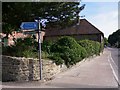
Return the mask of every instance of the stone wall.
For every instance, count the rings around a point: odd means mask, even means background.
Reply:
[[[28,58],[21,57],[17,58],[19,57],[2,56],[2,81],[27,81],[40,80],[40,74],[39,61],[38,59]],[[50,79],[55,75],[63,70],[64,70],[68,68],[64,65],[58,66],[56,64],[49,60],[42,60],[43,62],[43,69],[42,76],[43,74],[43,79],[48,80]]]

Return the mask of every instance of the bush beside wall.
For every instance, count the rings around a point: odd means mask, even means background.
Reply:
[[[80,44],[84,49],[85,47],[85,49],[87,53],[87,57],[89,57],[95,55],[99,55],[101,51],[101,44],[100,43],[96,41],[86,40],[82,40],[77,42]]]
[[[99,55],[102,50],[104,45],[99,43],[99,42],[88,40],[83,40],[77,41],[73,38],[68,36],[65,36],[58,39],[58,40],[53,42],[51,41],[44,41],[42,44],[42,57],[43,59],[47,59],[48,58],[53,60],[53,62],[54,62],[58,65],[63,64],[63,63],[67,65],[67,67],[68,67],[75,64],[85,58],[95,55]],[[34,58],[38,58],[38,43],[32,38],[27,38],[23,39],[18,39],[15,44],[16,45],[5,47],[4,46],[2,51],[3,55],[14,56],[19,57],[23,57],[30,58],[28,57]]]
[[[103,49],[104,43],[101,43],[101,44],[98,42],[87,40],[76,41],[75,39],[71,37],[66,36],[61,38],[55,42],[48,41],[44,41],[42,44],[42,58],[48,59],[48,58],[52,60],[44,60],[43,65],[43,77],[44,79],[48,79],[55,75],[55,74],[60,72],[60,71],[69,67],[79,62],[85,58],[87,58],[94,55],[99,55],[100,53]],[[29,38],[22,40],[18,40],[14,46],[3,47],[2,53],[5,55],[11,55],[9,56],[2,56],[2,81],[24,81],[37,80],[41,79],[39,77],[40,72],[39,71],[39,60],[34,58],[37,57],[38,57],[38,52],[37,54],[38,48],[37,43],[33,41]],[[32,57],[32,59],[26,58],[24,57]],[[9,57],[11,56],[18,56],[16,57]],[[27,43],[26,41],[27,39]]]
[[[68,68],[70,65],[73,65],[80,61],[86,57],[86,52],[84,48],[77,43],[75,39],[71,37],[65,36],[66,37],[62,37],[54,43],[51,47],[51,52],[54,53],[59,53],[59,57],[64,60],[65,66],[66,64]]]

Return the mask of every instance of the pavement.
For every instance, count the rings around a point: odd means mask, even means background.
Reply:
[[[110,64],[111,52],[110,50],[106,48],[103,53],[99,56],[87,59],[81,63],[80,63],[75,66],[74,66],[70,69],[64,72],[57,74],[53,80],[47,82],[43,82],[45,83],[39,81],[27,82],[10,82],[2,83],[2,88],[118,88],[118,84],[113,73],[113,71]]]

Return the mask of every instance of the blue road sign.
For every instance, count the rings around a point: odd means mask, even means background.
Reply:
[[[22,24],[20,26],[21,29],[26,30],[34,29],[34,30],[38,29],[38,23],[36,22],[22,22]]]

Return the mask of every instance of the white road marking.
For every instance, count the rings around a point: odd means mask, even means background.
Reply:
[[[111,55],[111,51],[110,53],[110,58],[113,63],[114,63],[116,68],[118,69],[118,66],[114,61]]]
[[[108,60],[110,64],[110,66],[112,70],[113,74],[115,78],[119,85],[118,76],[116,74],[110,61],[110,54],[108,57]],[[112,58],[112,57],[111,56],[111,58]]]

